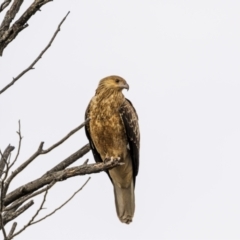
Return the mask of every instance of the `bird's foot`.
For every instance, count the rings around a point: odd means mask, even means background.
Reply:
[[[111,161],[115,160],[113,159],[118,159],[116,160],[120,161],[120,157],[116,157],[110,156],[112,157],[106,157],[103,162],[105,163]]]

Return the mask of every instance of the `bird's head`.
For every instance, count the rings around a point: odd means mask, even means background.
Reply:
[[[125,89],[129,90],[129,86],[126,81],[122,77],[116,76],[112,75],[114,76],[111,76],[104,78],[99,82],[98,89],[103,89],[101,88],[109,89],[113,89],[119,91],[123,91],[121,90]]]

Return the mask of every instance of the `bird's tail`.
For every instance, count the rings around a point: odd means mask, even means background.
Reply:
[[[133,180],[128,188],[123,188],[119,186],[116,184],[114,184],[114,188],[115,202],[117,214],[121,222],[128,224],[131,222],[134,214],[135,208],[134,186],[133,182]]]

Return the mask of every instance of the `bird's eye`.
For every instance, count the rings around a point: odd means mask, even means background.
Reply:
[[[115,82],[118,83],[121,81],[118,79],[116,79]]]

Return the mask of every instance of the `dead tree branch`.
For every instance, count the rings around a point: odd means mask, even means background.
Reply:
[[[59,31],[61,26],[69,14],[70,12],[67,13],[67,14],[62,20],[59,24],[49,43],[48,44],[42,51],[36,59],[32,62],[30,66],[23,71],[8,84],[1,90],[0,89],[0,94],[1,94],[7,90],[10,87],[24,75],[24,74],[33,69],[34,65],[41,59],[43,55],[50,47],[52,43],[56,37]],[[1,49],[2,45],[1,40],[1,36],[0,39],[0,57],[1,55]],[[44,1],[34,1],[37,2],[45,2]],[[49,1],[45,1],[46,2],[49,2],[50,0]],[[3,49],[2,50],[3,52]]]
[[[32,221],[32,225],[41,221],[49,217],[59,210],[64,206],[70,201],[73,199],[76,194],[82,190],[91,178],[89,177],[85,183],[75,192],[74,192],[72,196],[68,199],[61,205],[53,211],[42,218],[33,222]]]
[[[35,0],[29,7],[22,15],[9,29],[5,30],[3,34],[1,35],[0,36],[0,56],[2,56],[3,51],[6,47],[19,33],[20,32],[28,26],[27,22],[36,12],[40,10],[41,7],[52,0]]]
[[[20,153],[21,147],[22,138],[23,138],[21,134],[21,124],[20,120],[18,121],[19,127],[19,131],[18,129],[17,133],[19,137],[19,140],[17,153],[13,162],[10,164],[9,169],[14,165],[17,160]]]
[[[4,33],[4,32],[8,30],[12,21],[15,17],[19,10],[23,2],[23,0],[14,0],[14,1],[10,8],[7,12],[4,18],[0,27],[0,35],[1,37]]]
[[[16,211],[9,213],[6,214],[3,218],[3,225],[5,225],[10,221],[11,221],[16,218],[24,212],[34,204],[34,202],[35,201],[31,200]]]
[[[1,12],[10,4],[11,0],[5,0],[0,6],[0,12]]]
[[[12,234],[13,235],[17,225],[17,222],[14,222],[8,235],[8,239],[11,239],[12,238]]]
[[[85,183],[68,199],[61,205],[53,211],[42,218],[38,220],[34,221],[34,220],[42,209],[43,209],[43,206],[46,200],[46,198],[48,191],[45,192],[43,200],[40,206],[34,215],[28,223],[21,229],[13,235],[12,234],[12,238],[19,234],[23,231],[28,227],[41,221],[49,217],[59,210],[64,206],[70,201],[72,200],[77,193],[81,191],[88,182],[90,180],[90,176]]]
[[[49,148],[47,150],[43,150],[43,146],[44,142],[41,142],[39,146],[37,151],[27,160],[22,164],[14,171],[12,173],[10,177],[9,176],[5,183],[5,191],[8,189],[9,185],[13,179],[14,178],[24,169],[36,158],[40,155],[45,154],[49,152],[61,144],[65,141],[72,135],[79,130],[86,124],[88,120],[86,120],[86,121],[76,128],[71,131],[62,139],[61,140],[54,144]]]
[[[14,147],[10,145],[5,149],[5,150],[1,157],[0,164],[0,177],[1,177],[4,171],[5,165],[6,167],[7,160],[10,154],[14,149],[16,147]]]
[[[52,182],[53,181],[62,181],[75,176],[90,174],[97,173],[111,169],[114,167],[124,164],[122,163],[121,163],[119,158],[115,158],[117,159],[111,159],[107,161],[100,163],[90,164],[86,164],[79,166],[65,169],[65,170],[54,172],[45,176],[30,182],[20,187],[8,194],[5,198],[3,202],[4,206],[7,206],[17,199],[35,191]]]

